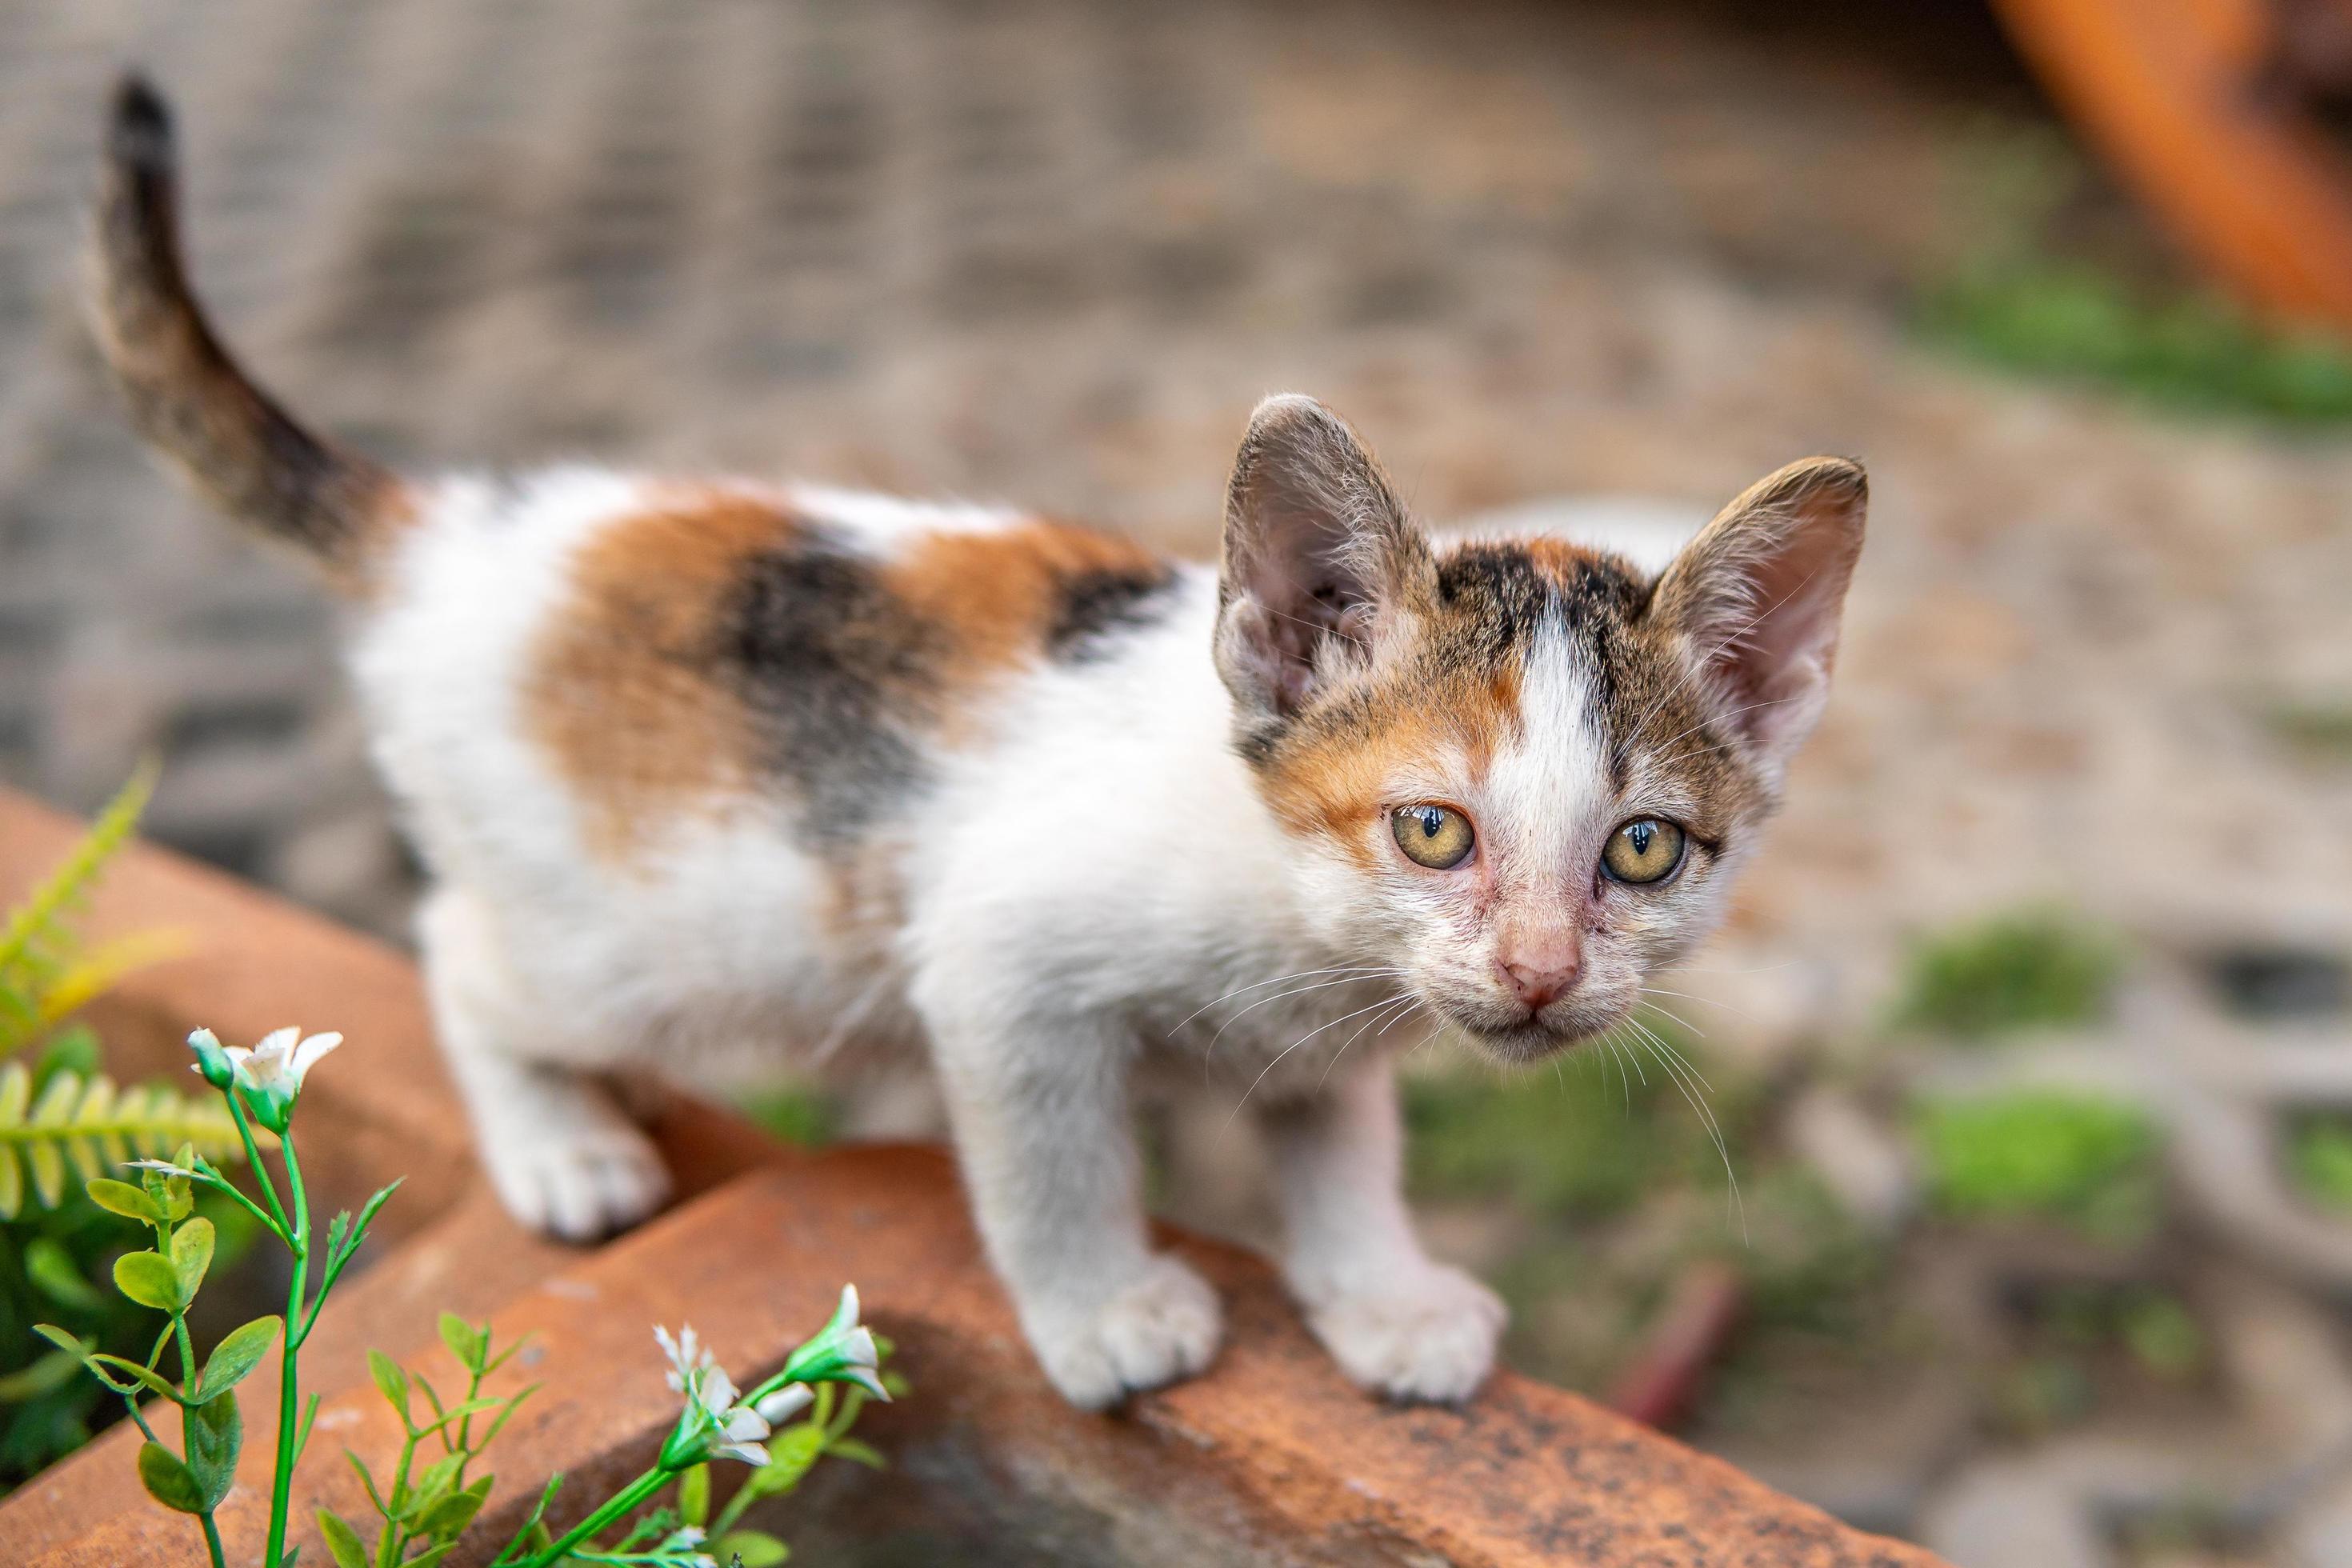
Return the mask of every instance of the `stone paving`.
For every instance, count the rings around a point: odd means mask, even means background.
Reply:
[[[125,58],[148,62],[183,110],[196,272],[232,338],[292,405],[393,460],[488,464],[576,453],[1014,500],[1205,551],[1239,422],[1263,391],[1310,389],[1358,420],[1435,518],[1560,493],[1629,493],[1710,506],[1788,458],[1827,449],[1870,462],[1875,505],[1835,700],[1726,942],[1694,977],[1741,1010],[1734,1048],[1832,1035],[1874,1015],[1900,943],[1921,927],[2035,898],[2058,897],[2131,933],[2167,976],[2225,945],[2352,947],[2352,764],[2272,720],[2352,706],[2352,448],[2339,440],[2155,417],[2106,399],[1989,378],[1925,352],[1902,324],[1898,287],[1968,241],[1952,194],[1955,156],[1977,117],[2035,112],[2000,68],[1922,74],[1914,59],[1742,31],[1708,5],[1082,5],[898,0],[6,0],[0,29],[0,779],[87,809],[151,749],[168,762],[152,826],[165,840],[375,930],[399,932],[411,883],[333,658],[334,610],[304,574],[206,516],[143,460],[97,380],[77,313],[74,256],[105,82]]]

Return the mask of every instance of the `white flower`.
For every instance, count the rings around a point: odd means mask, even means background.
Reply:
[[[814,1394],[806,1384],[795,1383],[776,1390],[757,1402],[754,1407],[759,1415],[772,1426],[779,1426],[813,1403]]]
[[[736,1458],[753,1467],[765,1466],[769,1457],[761,1444],[772,1433],[771,1424],[753,1406],[737,1403],[738,1390],[724,1370],[714,1365],[706,1368],[696,1382],[694,1395],[709,1417],[717,1439],[711,1450],[715,1456]]]
[[[656,1325],[654,1330],[655,1337],[670,1363],[672,1370],[666,1377],[667,1385],[674,1392],[685,1394],[700,1372],[714,1365],[714,1358],[690,1325],[683,1325],[678,1335],[674,1339],[665,1326]]]
[[[273,1031],[250,1049],[237,1047],[224,1047],[243,1087],[262,1093],[299,1094],[308,1071],[343,1041],[341,1033],[324,1033],[303,1037],[299,1028],[290,1026]]]
[[[129,1168],[155,1171],[170,1176],[195,1179],[199,1173],[168,1160],[161,1159],[141,1159],[126,1163]]]
[[[672,1389],[688,1396],[691,1424],[702,1430],[709,1456],[732,1458],[755,1467],[766,1465],[769,1456],[761,1444],[772,1432],[772,1425],[754,1405],[739,1402],[739,1390],[690,1326],[685,1326],[674,1339],[665,1328],[656,1326],[654,1332],[672,1368],[666,1380]]]

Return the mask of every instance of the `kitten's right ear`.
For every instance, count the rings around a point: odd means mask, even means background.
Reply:
[[[1286,395],[1266,398],[1254,412],[1229,483],[1224,518],[1215,657],[1220,675],[1245,712],[1278,720],[1295,712],[1337,670],[1363,661],[1404,596],[1432,571],[1430,549],[1371,455],[1343,420],[1310,396]]]

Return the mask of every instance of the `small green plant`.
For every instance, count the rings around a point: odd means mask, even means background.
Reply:
[[[2073,917],[2049,909],[2030,909],[2000,915],[1917,942],[1911,952],[1895,1017],[1897,1024],[1965,1038],[1980,1038],[2032,1026],[2085,1026],[2105,1016],[2123,963],[2116,944]]]
[[[1949,1217],[1970,1220],[2035,1218],[2061,1222],[2102,1240],[2132,1241],[2148,1234],[2161,1215],[2157,1133],[2147,1117],[2133,1107],[2082,1093],[2029,1089],[1984,1098],[1930,1101],[1916,1108],[1912,1121],[1931,1203]]]
[[[300,1550],[287,1543],[293,1469],[310,1435],[320,1398],[300,1399],[299,1358],[325,1303],[398,1182],[317,1232],[291,1125],[310,1071],[342,1043],[339,1034],[303,1036],[289,1027],[247,1048],[223,1046],[205,1029],[190,1036],[200,1075],[224,1103],[261,1195],[247,1197],[202,1152],[184,1144],[168,1159],[138,1160],[139,1185],[100,1176],[85,1184],[91,1202],[152,1230],[155,1245],[117,1259],[113,1282],[123,1298],[166,1318],[143,1360],[97,1350],[54,1323],[37,1330],[121,1400],[146,1438],[137,1459],[142,1484],[159,1504],[198,1520],[214,1568],[226,1568],[215,1512],[234,1482],[245,1431],[235,1389],[276,1345],[279,1357],[279,1406],[264,1568],[285,1568]],[[848,1434],[865,1397],[891,1397],[878,1368],[886,1348],[860,1322],[856,1289],[845,1289],[835,1317],[768,1378],[742,1394],[688,1329],[675,1338],[656,1329],[685,1407],[653,1467],[558,1537],[543,1522],[563,1478],[551,1478],[525,1523],[490,1560],[494,1568],[552,1568],[565,1563],[717,1568],[703,1545],[715,1527],[729,1554],[747,1564],[781,1563],[783,1543],[738,1522],[752,1500],[789,1489],[825,1454],[877,1464],[880,1457]],[[426,1379],[375,1354],[370,1372],[404,1426],[404,1447],[383,1484],[352,1455],[379,1519],[372,1549],[351,1521],[322,1510],[317,1522],[337,1568],[433,1568],[454,1552],[490,1494],[493,1479],[467,1472],[536,1387],[492,1396],[483,1387],[520,1347],[495,1350],[489,1328],[444,1315],[441,1338],[467,1372],[464,1395],[446,1402]],[[286,1310],[240,1326],[199,1363],[185,1321],[215,1254],[215,1226],[194,1209],[199,1189],[226,1198],[292,1258]],[[752,1465],[752,1477],[713,1520],[709,1464],[720,1458]],[[180,1446],[173,1449],[140,1405],[148,1394],[180,1409]],[[274,1178],[261,1158],[262,1142],[274,1138],[281,1173]],[[776,1424],[814,1411],[770,1447]],[[163,1361],[176,1348],[179,1377],[166,1376]],[[836,1405],[834,1384],[850,1387]]]
[[[82,1343],[111,1354],[136,1355],[147,1342],[142,1312],[97,1285],[120,1243],[117,1224],[84,1196],[78,1181],[99,1177],[132,1157],[159,1155],[185,1144],[215,1159],[242,1157],[234,1125],[217,1103],[163,1084],[121,1087],[102,1071],[99,1037],[75,1016],[129,971],[178,951],[182,943],[169,933],[150,933],[89,947],[81,940],[78,919],[95,883],[131,834],[154,782],[152,769],[142,769],[127,784],[60,867],[0,921],[0,1364],[15,1369],[0,1380],[0,1488],[16,1483],[86,1441],[108,1405],[104,1392],[77,1374],[75,1356],[37,1338],[33,1326],[42,1317],[63,1317]],[[224,1258],[242,1248],[247,1234],[224,1202],[203,1204]]]

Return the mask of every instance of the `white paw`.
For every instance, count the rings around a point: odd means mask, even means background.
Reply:
[[[483,1157],[494,1187],[507,1208],[520,1222],[542,1234],[574,1242],[593,1241],[628,1228],[655,1212],[670,1194],[670,1177],[658,1153],[640,1131],[617,1120],[600,1125],[572,1129],[494,1131],[481,1140]]]
[[[1378,1289],[1335,1297],[1310,1310],[1310,1326],[1349,1377],[1360,1384],[1399,1399],[1450,1403],[1465,1400],[1476,1391],[1493,1368],[1496,1343],[1507,1314],[1500,1299],[1472,1277],[1450,1267],[1432,1263]]]
[[[1141,1278],[1108,1298],[1090,1304],[1052,1302],[1024,1312],[1024,1326],[1050,1381],[1073,1405],[1088,1409],[1107,1409],[1130,1394],[1198,1373],[1209,1364],[1221,1334],[1221,1309],[1212,1288],[1190,1268],[1171,1256],[1153,1256]]]

